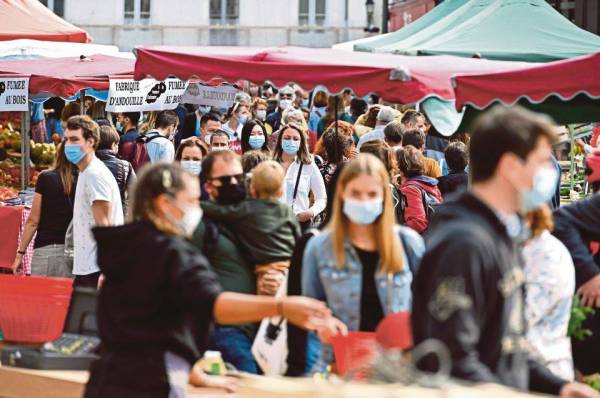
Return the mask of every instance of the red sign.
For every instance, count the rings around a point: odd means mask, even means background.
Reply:
[[[398,30],[419,18],[435,7],[436,4],[434,0],[407,0],[407,1],[396,3],[390,6],[389,13],[390,18],[389,23],[389,30],[392,31]]]

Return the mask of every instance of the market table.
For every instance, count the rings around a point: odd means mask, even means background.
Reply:
[[[11,268],[17,249],[19,233],[23,208],[22,206],[0,206],[0,267],[5,268]]]
[[[0,206],[0,268],[11,268],[13,263],[20,239],[22,234],[22,230],[31,208],[23,206]],[[28,248],[26,255],[23,260],[24,272],[29,274],[31,258],[33,251],[34,236]]]
[[[89,375],[88,371],[47,371],[18,368],[6,366],[0,366],[0,398],[26,398],[33,397],[56,398],[81,398]],[[189,386],[187,393],[189,398],[239,398],[242,396],[235,394],[225,394],[223,390],[203,388],[196,388]]]

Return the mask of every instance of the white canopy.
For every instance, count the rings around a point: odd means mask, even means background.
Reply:
[[[56,58],[68,57],[89,56],[96,54],[100,54],[134,59],[133,53],[119,52],[118,46],[110,45],[105,45],[67,42],[45,41],[22,39],[17,40],[0,41],[0,59],[6,60],[15,59]]]

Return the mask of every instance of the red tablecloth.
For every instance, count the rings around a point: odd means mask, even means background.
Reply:
[[[23,206],[0,206],[0,267],[6,268],[10,268],[14,260],[25,222],[29,214],[30,209]],[[35,236],[34,236],[25,256],[23,262],[24,271],[28,274],[30,271],[30,264]]]
[[[0,267],[10,268],[14,260],[17,248],[22,220],[22,214],[24,207],[20,206],[0,206]]]

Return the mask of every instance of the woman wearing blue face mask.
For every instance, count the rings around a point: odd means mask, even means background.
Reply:
[[[251,117],[251,114],[248,107],[237,102],[227,111],[227,122],[223,124],[222,129],[229,134],[230,149],[241,155],[242,151],[241,144],[241,136],[243,127]]]
[[[242,154],[252,150],[259,150],[270,154],[267,144],[267,136],[266,129],[263,123],[257,120],[249,120],[244,126],[242,130],[241,137],[241,144]]]
[[[382,162],[371,154],[361,154],[358,158],[346,164],[339,177],[332,206],[331,219],[321,234],[315,236],[308,243],[304,253],[302,271],[302,291],[304,295],[326,301],[337,318],[344,322],[350,331],[360,331],[373,332],[381,320],[387,315],[402,311],[410,311],[412,303],[411,285],[414,273],[424,252],[423,238],[409,228],[396,225],[388,173]],[[321,362],[317,365],[318,371],[332,360],[329,346],[324,345],[321,354]]]
[[[321,174],[318,168],[309,152],[305,134],[300,128],[293,124],[284,126],[280,129],[276,146],[272,157],[281,164],[286,172],[282,201],[291,206],[304,231],[312,226],[312,220],[325,209],[327,201],[326,188]],[[310,205],[310,195],[311,191],[314,197],[313,206]]]

